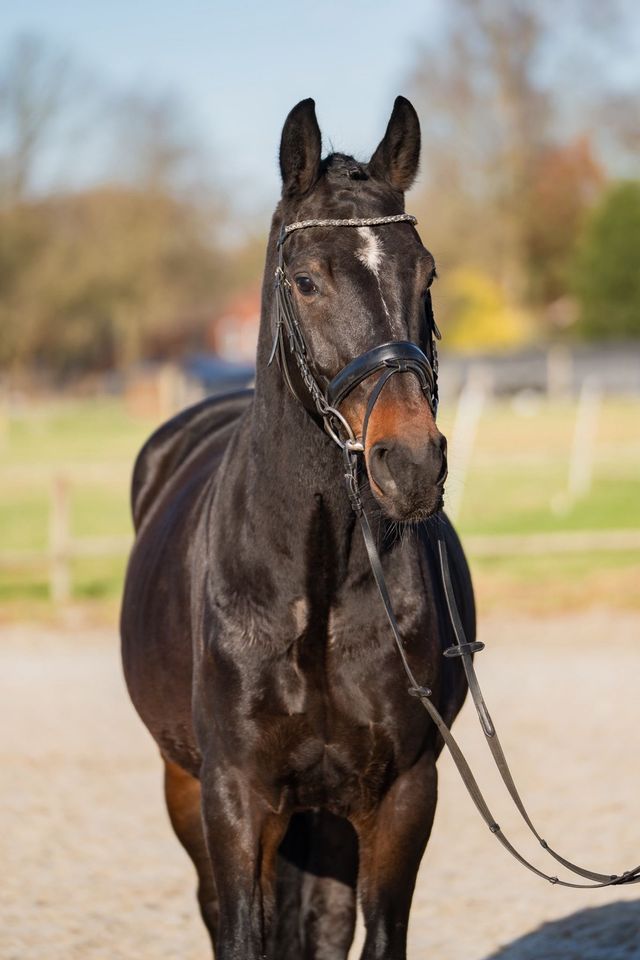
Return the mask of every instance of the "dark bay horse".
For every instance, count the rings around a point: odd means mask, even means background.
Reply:
[[[294,365],[292,395],[281,368],[269,361],[274,335],[274,284],[281,227],[307,219],[391,218],[404,212],[404,193],[416,176],[420,147],[419,119],[409,101],[398,97],[385,135],[368,164],[338,153],[321,159],[321,139],[312,99],[299,103],[286,119],[281,144],[282,197],[273,216],[266,263],[255,390],[201,402],[161,427],[144,446],[135,466],[132,499],[137,535],[128,570],[122,612],[123,661],[130,696],[164,758],[166,799],[172,825],[198,870],[200,909],[218,960],[345,960],[352,941],[358,892],[367,930],[362,960],[405,959],[407,926],[416,873],[432,827],[437,795],[436,760],[442,745],[437,729],[408,689],[344,485],[342,452],[323,431]],[[459,662],[441,657],[451,638],[431,535],[434,522],[448,547],[454,587],[468,638],[474,637],[474,603],[469,573],[458,539],[441,510],[447,449],[416,376],[392,377],[369,412],[363,453],[366,501],[408,661],[449,725],[462,705],[467,688]],[[317,376],[331,380],[353,358],[383,342],[408,341],[427,350],[434,260],[407,219],[377,227],[300,229],[287,239],[286,262],[293,303]],[[359,439],[376,375],[352,390],[339,411]]]

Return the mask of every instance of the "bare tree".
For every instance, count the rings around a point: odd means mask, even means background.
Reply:
[[[73,70],[68,56],[52,50],[40,37],[25,35],[17,38],[12,44],[0,73],[0,126],[2,149],[0,155],[0,188],[5,205],[24,199],[32,187],[34,174],[48,138],[52,136],[74,94]]]
[[[115,156],[113,164],[119,179],[147,189],[170,190],[183,186],[194,174],[200,149],[192,132],[185,119],[185,110],[175,96],[142,92],[127,92],[122,96],[115,98],[111,106],[111,115],[115,136]],[[126,144],[126,151],[122,150],[122,143]]]
[[[610,0],[604,18],[602,4],[592,0],[485,0],[447,0],[445,34],[425,40],[417,58],[410,85],[424,120],[424,183],[417,205],[421,206],[437,256],[448,265],[472,264],[493,276],[513,301],[524,302],[532,288],[531,272],[541,265],[531,252],[532,225],[541,170],[549,167],[549,156],[582,141],[593,144],[595,162],[623,156],[640,132],[638,99],[621,85],[616,53],[623,50],[625,27],[630,25],[631,5],[627,0]],[[577,232],[582,221],[578,214],[571,220]],[[589,190],[575,191],[589,203]],[[575,235],[562,234],[569,245],[575,242]],[[636,79],[640,79],[640,68],[635,68]],[[557,282],[546,287],[557,290]],[[550,231],[554,227],[551,209]]]

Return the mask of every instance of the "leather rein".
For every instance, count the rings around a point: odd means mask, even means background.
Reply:
[[[473,663],[473,654],[485,648],[481,641],[468,642],[456,602],[449,567],[446,543],[442,537],[438,537],[438,553],[445,597],[455,642],[443,652],[445,657],[460,657],[482,729],[501,778],[524,822],[545,851],[570,872],[591,882],[583,883],[567,881],[546,873],[532,864],[512,845],[495,820],[461,748],[431,699],[431,690],[418,682],[409,664],[387,586],[379,553],[360,494],[358,455],[364,452],[368,422],[376,402],[391,377],[399,373],[410,373],[416,377],[435,418],[438,405],[438,366],[436,342],[440,335],[432,314],[428,317],[430,341],[426,353],[416,344],[409,341],[392,341],[375,347],[352,360],[329,382],[316,374],[297,315],[284,258],[284,243],[293,231],[316,227],[368,227],[407,222],[415,226],[418,220],[409,213],[376,218],[318,219],[299,221],[283,226],[277,239],[278,263],[275,273],[275,330],[269,365],[276,358],[285,381],[294,396],[342,450],[347,491],[352,508],[360,524],[369,561],[409,686],[408,692],[419,700],[435,724],[478,811],[492,833],[512,856],[533,873],[555,885],[573,888],[596,888],[640,882],[640,865],[621,874],[604,874],[583,868],[562,857],[541,836],[530,817],[517,789],[480,687]],[[368,399],[360,441],[339,409],[340,404],[360,384],[376,373],[381,374]],[[293,358],[306,394],[302,396],[291,375],[289,357]]]

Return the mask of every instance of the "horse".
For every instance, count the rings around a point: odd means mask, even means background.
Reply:
[[[468,687],[459,663],[441,656],[452,637],[439,578],[433,531],[447,544],[453,586],[467,638],[475,636],[475,609],[470,574],[459,539],[443,510],[447,447],[419,371],[434,367],[431,289],[436,265],[404,208],[404,194],[417,176],[421,126],[411,102],[398,96],[383,138],[367,164],[339,152],[323,157],[314,100],[298,102],[284,122],[279,155],[283,191],[272,218],[265,269],[254,389],[201,401],[154,432],[137,457],[132,480],[132,509],[136,534],[126,576],[121,621],[123,668],[132,702],[160,750],[169,820],[197,870],[199,906],[217,960],[345,960],[352,942],[358,898],[366,930],[361,960],[403,960],[415,877],[434,822],[441,734],[408,688],[344,481],[346,452],[360,457],[360,488],[407,664],[450,726],[463,703]],[[381,344],[402,355],[389,378],[380,366],[351,377],[348,392],[330,407],[320,387]],[[286,283],[289,324],[283,335],[278,296]]]

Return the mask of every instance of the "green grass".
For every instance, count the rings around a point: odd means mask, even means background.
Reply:
[[[610,552],[605,551],[592,555],[576,553],[560,554],[547,557],[533,556],[519,556],[470,558],[480,611],[507,610],[529,614],[540,614],[586,608],[593,605],[640,610],[640,555],[631,551]]]
[[[484,414],[476,440],[472,462],[466,478],[458,527],[462,536],[640,529],[640,404],[637,400],[612,399],[602,404],[594,444],[593,480],[588,496],[569,504],[567,496],[570,454],[576,410],[572,403],[552,404],[542,400],[524,415],[510,402],[493,403]],[[549,555],[545,557],[516,556],[471,558],[481,610],[512,609],[530,613],[541,613],[596,604],[640,608],[640,552],[631,551]],[[456,484],[455,452],[452,457],[451,484]]]
[[[491,404],[484,413],[475,443],[471,467],[465,479],[461,514],[457,523],[462,533],[485,534],[546,532],[562,530],[640,529],[640,402],[628,400],[609,400],[602,406],[594,447],[593,483],[589,495],[566,509],[562,503],[568,486],[569,458],[575,419],[575,406],[568,404],[550,404],[542,400],[526,415],[517,412],[515,405],[504,401]],[[449,490],[457,489],[461,481],[456,472],[456,454],[453,448],[450,459]],[[451,417],[442,420],[444,433],[450,432],[452,424]]]
[[[129,417],[123,404],[117,399],[91,400],[54,403],[27,410],[21,415],[13,415],[9,420],[4,440],[5,454],[2,461],[9,464],[32,465],[37,468],[63,468],[69,463],[118,465],[129,468],[130,460],[155,424]]]
[[[115,535],[124,535],[132,532],[132,528],[127,483],[123,494],[123,484],[120,482],[106,487],[94,484],[74,490],[71,503],[71,529],[73,537],[91,536],[95,537]]]
[[[27,410],[6,420],[0,437],[0,551],[46,551],[49,539],[49,522],[52,482],[56,475],[68,476],[71,480],[69,491],[70,532],[73,538],[132,535],[129,505],[129,482],[135,455],[156,424],[129,416],[123,403],[115,398],[68,403],[55,403]],[[8,568],[4,563],[0,568],[0,600],[3,618],[50,616],[55,612],[50,600],[46,556],[37,562],[15,562]],[[108,616],[112,616],[119,599],[126,560],[124,556],[87,558],[72,563],[72,599],[103,606]]]
[[[4,549],[45,550],[47,541],[48,517],[49,509],[47,491],[37,482],[32,489],[22,484],[18,485],[8,484],[0,478],[0,550]]]
[[[640,468],[638,478],[595,476],[589,497],[558,513],[553,509],[553,500],[546,485],[557,472],[551,464],[543,477],[528,472],[524,475],[514,468],[501,471],[499,479],[488,472],[472,470],[468,478],[459,525],[462,533],[474,534],[545,533],[556,531],[594,530],[640,528]],[[563,488],[558,482],[554,487],[560,494]]]
[[[484,411],[464,489],[458,527],[462,536],[640,528],[640,402],[615,399],[603,403],[596,437],[593,483],[588,496],[567,507],[565,503],[575,408],[572,404],[541,401],[523,412],[507,401],[494,402]],[[70,525],[73,538],[130,535],[129,476],[136,453],[156,424],[130,416],[119,399],[65,402],[30,408],[0,423],[0,550],[47,550],[52,477],[63,472],[70,476]],[[480,609],[519,609],[543,612],[594,603],[640,607],[640,554],[629,552],[529,557],[472,558]],[[45,555],[38,562],[0,566],[0,616],[51,616],[54,612],[49,596]],[[72,588],[74,603],[113,614],[118,605],[126,557],[78,559],[72,566]],[[460,483],[452,450],[449,489]],[[449,434],[455,407],[443,415],[441,428]]]

